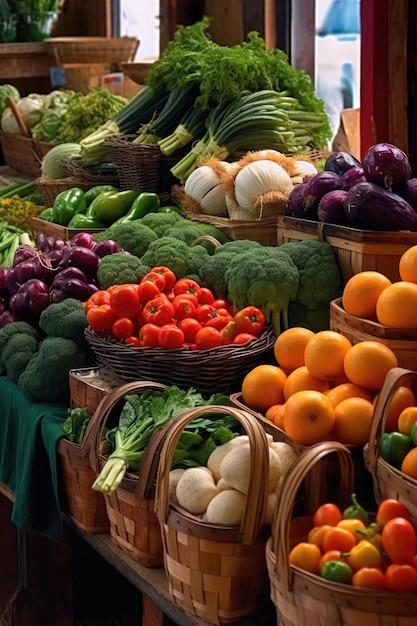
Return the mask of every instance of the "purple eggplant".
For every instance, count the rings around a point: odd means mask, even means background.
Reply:
[[[38,279],[30,279],[20,286],[18,290],[10,299],[10,307],[12,312],[17,316],[19,320],[26,321],[32,323],[38,320],[40,315],[45,308],[51,304],[48,286],[42,281]]]
[[[394,190],[395,193],[397,193],[406,200],[415,211],[417,211],[417,178],[414,177],[407,180],[405,184],[398,186]]]
[[[307,187],[307,183],[302,183],[294,186],[294,187],[289,196],[288,203],[287,211],[287,215],[294,217],[301,218],[306,218],[305,214],[304,203],[304,198]]]
[[[405,183],[411,176],[411,167],[408,157],[405,152],[395,145],[388,143],[379,143],[370,147],[366,152],[362,160],[362,165],[367,182],[375,183],[387,189],[392,190],[393,186]]]
[[[54,278],[53,283],[57,280],[76,279],[87,282],[86,276],[82,270],[76,267],[69,266],[62,269],[55,274]]]
[[[348,191],[344,201],[344,206],[346,214],[348,218],[354,226],[364,229],[387,231],[417,231],[417,213],[402,197],[386,189],[375,183],[369,182],[359,182]]]
[[[17,316],[16,316],[11,310],[7,309],[0,314],[0,328],[2,328],[8,324],[14,322],[19,321]]]
[[[348,191],[338,189],[329,192],[322,197],[319,203],[318,210],[318,219],[322,222],[343,225],[347,225],[350,223],[346,215],[344,208],[344,201]]]
[[[53,250],[59,250],[63,248],[69,247],[69,244],[61,238],[53,235],[48,235],[44,237],[37,240],[37,246],[39,250],[43,252],[47,252]]]
[[[85,280],[81,280],[78,278],[67,278],[58,276],[51,285],[50,290],[50,294],[51,302],[59,302],[66,298],[73,298],[81,301],[82,302],[87,300],[91,294],[91,291],[89,285]]]
[[[9,270],[6,274],[4,278],[4,287],[8,295],[11,296],[16,293],[20,285],[16,279],[15,270],[14,268],[9,268]]]
[[[360,161],[350,153],[345,151],[339,151],[331,154],[326,160],[324,168],[325,171],[331,171],[341,176],[352,167],[356,167],[361,166]]]
[[[63,251],[63,255],[59,265],[62,268],[71,266],[76,267],[82,270],[86,276],[91,276],[96,274],[101,259],[93,250],[80,246],[70,246]]]
[[[353,166],[344,173],[341,177],[341,188],[346,191],[350,189],[353,185],[359,182],[362,182],[366,180],[362,166]]]
[[[321,198],[327,193],[337,189],[341,189],[341,177],[333,171],[323,171],[315,175],[308,180],[303,203],[307,219],[318,219],[317,211]]]
[[[39,252],[33,248],[29,246],[19,246],[16,251],[14,257],[13,264],[14,266],[18,264],[23,261],[33,258],[39,254]]]
[[[115,253],[120,253],[121,249],[117,243],[113,240],[104,240],[104,241],[96,243],[93,248],[93,251],[101,258],[108,255]]]
[[[7,275],[10,271],[13,271],[12,268],[4,266],[0,266],[0,297],[3,298],[7,298],[11,295],[10,294],[7,288],[7,283],[6,279]],[[14,271],[13,274],[14,276]]]

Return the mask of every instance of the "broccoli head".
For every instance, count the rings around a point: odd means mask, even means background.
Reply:
[[[95,234],[96,241],[103,241],[109,239],[116,241],[119,247],[135,256],[140,257],[145,253],[150,243],[158,239],[158,235],[150,228],[144,225],[141,220],[135,220],[130,222],[114,224],[105,230]]]
[[[85,352],[80,349],[78,344],[71,339],[60,337],[46,337],[39,344],[39,351],[35,353],[18,380],[18,384],[23,394],[32,402],[59,402],[69,404],[69,371],[72,369],[86,367],[91,364]]]
[[[239,309],[249,305],[258,306],[263,312],[267,322],[272,324],[277,335],[283,330],[288,328],[288,307],[291,300],[295,299],[299,284],[299,272],[297,267],[290,257],[278,247],[261,246],[245,253],[233,255],[225,274],[225,278],[228,288],[228,296],[234,306]]]
[[[2,348],[0,358],[6,374],[13,382],[17,383],[20,375],[25,369],[27,365],[32,358],[34,354],[38,351],[39,341],[36,337],[27,333],[13,333],[9,338]]]
[[[0,329],[0,352],[13,334],[25,335],[29,335],[35,338],[39,341],[41,338],[39,333],[37,329],[27,322],[23,321],[16,321],[5,325],[4,327]]]
[[[100,289],[106,289],[112,285],[128,283],[138,283],[143,278],[150,268],[143,263],[138,257],[130,254],[120,253],[114,253],[103,257],[97,271],[97,281]]]
[[[39,321],[39,325],[46,335],[53,337],[63,337],[69,339],[79,340],[84,337],[84,331],[87,326],[86,312],[82,303],[78,300],[71,298],[67,298],[60,302],[50,304],[47,308],[42,311]]]
[[[203,237],[213,238],[221,244],[223,244],[230,241],[230,238],[222,231],[213,225],[201,222],[193,221],[184,219],[173,226],[166,231],[165,235],[181,240],[190,245],[195,241]],[[199,241],[199,245],[204,246],[210,254],[213,254],[217,247],[217,244],[209,239]]]
[[[145,215],[141,220],[142,224],[150,228],[160,237],[164,235],[168,229],[169,229],[173,226],[179,221],[183,222],[186,221],[182,216],[174,211],[168,213],[164,213],[152,212]]]
[[[185,242],[168,236],[164,236],[150,244],[147,251],[141,258],[142,262],[152,268],[161,265],[169,267],[174,273],[177,279],[184,277],[190,274],[198,274],[201,267],[209,255],[206,249],[198,245],[190,248]]]
[[[281,245],[280,249],[289,255],[299,270],[300,278],[298,291],[295,300],[308,309],[312,311],[320,304],[329,305],[330,301],[339,296],[342,288],[342,278],[333,247],[327,242],[312,238],[296,242],[288,242]]]

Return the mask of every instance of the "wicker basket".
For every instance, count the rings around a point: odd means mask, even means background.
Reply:
[[[298,241],[314,237],[326,241],[332,245],[336,255],[344,283],[353,275],[366,270],[378,271],[385,275],[393,282],[400,280],[398,266],[401,255],[410,247],[417,244],[417,232],[401,232],[360,230],[355,228],[323,223],[311,220],[305,220],[287,216],[278,216],[277,241],[278,245],[291,241]]]
[[[119,179],[119,185],[122,190],[127,189],[133,189],[155,193],[159,191],[160,162],[162,154],[157,144],[132,144],[135,135],[124,135],[122,136],[114,136],[105,140],[104,145],[108,148],[112,161],[116,166]]]
[[[115,165],[111,164],[108,171],[104,171],[102,167],[98,166],[99,168],[97,172],[95,171],[96,165],[95,164],[89,165],[84,163],[79,159],[69,159],[62,162],[63,169],[67,176],[71,176],[80,181],[94,185],[111,184],[117,187],[119,186],[119,179]]]
[[[264,218],[257,220],[236,220],[209,215],[203,214],[184,206],[182,200],[184,193],[184,189],[175,184],[172,189],[172,198],[180,207],[185,216],[191,220],[209,224],[215,226],[225,233],[230,239],[235,240],[247,239],[257,241],[262,245],[273,246],[277,246],[277,216]]]
[[[44,41],[43,45],[47,53],[54,58],[57,65],[60,66],[67,64],[112,63],[130,62],[134,59],[140,41],[134,37],[122,37],[118,38],[100,37],[52,37]]]
[[[109,337],[102,337],[88,327],[85,331],[85,336],[95,354],[97,362],[118,377],[125,381],[152,380],[168,385],[176,385],[183,388],[195,387],[199,392],[210,394],[216,392],[230,393],[237,390],[245,374],[257,364],[262,356],[273,346],[275,335],[272,327],[267,327],[259,339],[246,344],[234,345],[230,344],[207,350],[194,350],[187,348],[168,350],[161,348],[133,347],[122,343]]]
[[[72,408],[78,407],[82,408],[86,408],[93,414],[103,397],[109,394],[115,389],[124,383],[102,368],[98,367],[87,368],[73,369],[69,371],[70,404]]]
[[[223,406],[205,406],[183,412],[169,424],[161,447],[155,494],[158,518],[160,522],[164,549],[164,563],[169,585],[169,590],[174,602],[188,612],[214,624],[226,624],[236,622],[269,604],[269,588],[265,557],[265,545],[271,528],[262,526],[267,497],[267,480],[269,459],[267,437],[261,425],[248,414],[236,408]],[[243,426],[248,435],[251,448],[251,475],[241,527],[210,524],[169,503],[169,474],[173,454],[183,428],[194,419],[213,412],[233,415]]]
[[[131,557],[139,562],[145,567],[161,567],[163,563],[163,550],[159,523],[154,511],[154,496],[156,473],[156,465],[159,455],[156,449],[150,447],[143,457],[139,474],[127,473],[114,493],[104,496],[107,511],[110,522],[110,532],[112,541]],[[126,394],[139,394],[148,389],[163,389],[165,385],[149,382],[135,382],[122,385],[105,397],[98,407],[94,415],[94,422],[86,443],[89,447],[90,453],[90,464],[96,478],[107,460],[105,456],[99,454],[99,445],[105,425],[114,426],[111,422],[117,414],[117,420]]]
[[[392,398],[396,390],[402,385],[410,385],[417,398],[417,372],[402,368],[393,368],[387,375],[382,389],[378,397],[373,416],[369,441],[364,448],[364,454],[365,464],[372,477],[375,497],[377,504],[388,497],[400,500],[407,506],[411,513],[415,523],[417,523],[417,481],[402,472],[385,461],[379,454],[378,440],[380,436],[384,433],[386,421]]]
[[[266,548],[266,557],[271,588],[271,597],[277,609],[277,626],[310,626],[314,624],[322,626],[386,626],[411,626],[416,623],[417,609],[417,594],[397,594],[389,592],[357,588],[339,583],[334,583],[290,565],[288,557],[291,547],[299,541],[306,541],[308,531],[312,526],[312,510],[304,516],[293,517],[293,507],[298,489],[308,473],[323,457],[335,452],[340,463],[341,474],[339,505],[348,503],[353,481],[353,466],[348,449],[336,442],[325,442],[306,449],[285,476],[272,528],[272,533]]]
[[[330,303],[330,329],[338,332],[346,337],[354,344],[367,340],[377,341],[385,345],[391,349],[397,357],[398,366],[411,369],[417,369],[417,354],[415,342],[417,338],[417,329],[399,329],[387,327],[375,322],[354,316],[348,313],[343,309],[340,297]]]
[[[49,143],[36,141],[29,137],[25,137],[21,135],[0,131],[0,140],[4,161],[9,167],[23,173],[29,174],[35,177],[40,176],[41,170],[41,164],[43,157],[52,147]]]
[[[63,191],[76,187],[80,188],[85,191],[93,187],[94,183],[82,181],[74,177],[68,177],[60,179],[54,179],[43,176],[36,179],[36,186],[43,199],[44,203],[46,207],[52,207],[52,206],[57,195]]]

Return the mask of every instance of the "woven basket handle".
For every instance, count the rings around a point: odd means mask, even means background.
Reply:
[[[268,443],[264,429],[251,415],[239,409],[230,406],[212,405],[188,410],[175,417],[165,431],[164,441],[161,450],[157,476],[155,496],[156,512],[162,526],[166,521],[169,513],[169,476],[173,455],[179,439],[184,427],[194,419],[208,414],[219,413],[235,417],[243,426],[249,439],[251,454],[251,459],[248,490],[240,529],[243,544],[250,545],[254,543],[263,521],[267,502],[267,490],[269,471],[269,456]]]
[[[107,421],[116,405],[125,395],[144,392],[148,389],[163,390],[166,386],[159,383],[147,381],[136,381],[129,383],[123,384],[102,399],[87,427],[83,442],[86,457],[89,459],[90,464],[94,471],[99,472],[98,458],[99,454],[99,447]],[[147,470],[139,472],[137,490],[143,493],[148,492],[155,481],[156,469],[152,477]]]
[[[371,426],[367,454],[368,469],[373,473],[376,469],[379,448],[378,443],[379,438],[384,431],[389,410],[392,398],[397,389],[408,380],[412,381],[414,395],[416,395],[417,387],[417,373],[407,369],[398,367],[390,370],[387,375],[383,386],[379,394],[374,410]]]
[[[298,459],[290,468],[284,477],[279,499],[275,513],[271,530],[273,549],[276,556],[275,574],[280,583],[289,591],[291,590],[291,574],[289,562],[291,521],[294,503],[298,492],[304,479],[320,460],[331,453],[335,452],[339,461],[341,471],[340,502],[347,502],[353,490],[354,474],[354,467],[350,452],[342,443],[329,441],[313,445],[302,451]]]
[[[24,137],[31,138],[31,133],[28,127],[17,106],[16,102],[12,96],[6,96],[6,103],[10,108],[19,126],[21,133]]]

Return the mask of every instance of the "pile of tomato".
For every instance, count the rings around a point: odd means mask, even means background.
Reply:
[[[200,286],[195,280],[188,278],[177,279],[174,273],[168,267],[160,266],[151,269],[138,284],[128,284],[114,285],[104,290],[97,290],[84,304],[88,323],[91,329],[101,336],[108,336],[134,346],[161,347],[165,349],[178,349],[186,346],[192,349],[205,350],[229,344],[242,344],[260,337],[265,327],[265,316],[259,308],[250,305],[237,311],[227,299],[217,297],[210,289]]]
[[[374,521],[370,523],[366,512],[359,506],[357,517],[348,517],[355,512],[353,507],[348,508],[346,514],[333,503],[323,504],[316,510],[313,519],[313,525],[308,534],[306,541],[297,543],[292,549],[289,556],[290,564],[333,582],[353,585],[359,588],[392,591],[398,593],[413,593],[417,591],[417,535],[408,508],[397,499],[385,499],[380,503]]]

